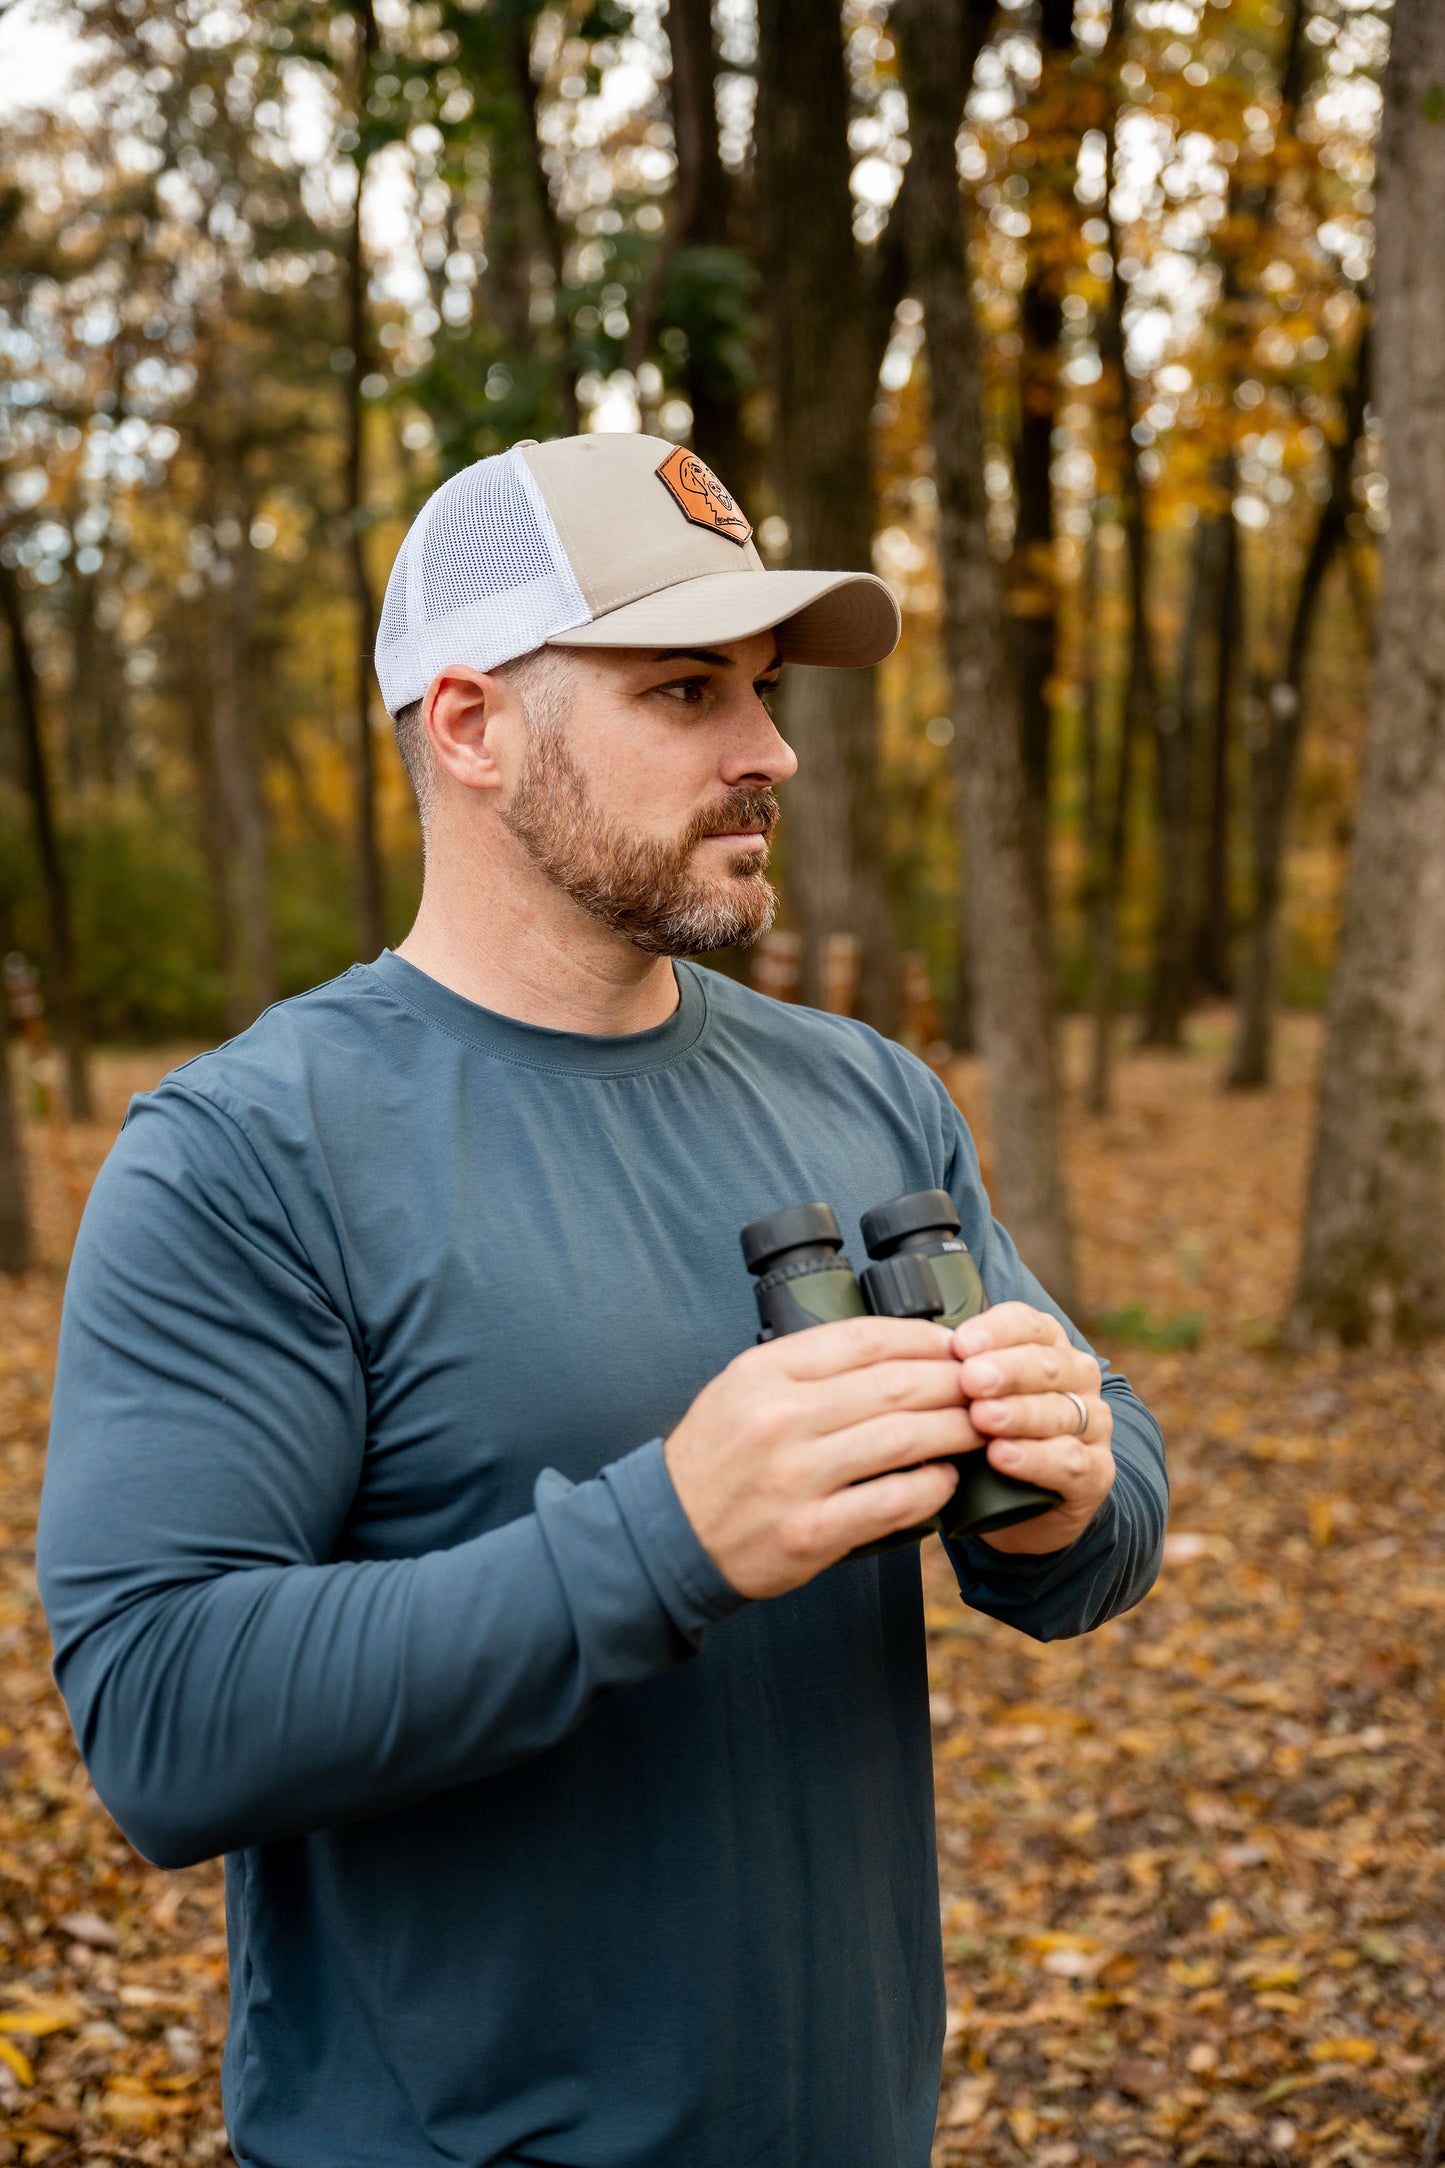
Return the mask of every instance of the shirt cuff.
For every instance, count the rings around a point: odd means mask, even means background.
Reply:
[[[1038,1554],[1002,1552],[979,1537],[966,1537],[953,1546],[956,1557],[965,1560],[973,1580],[1005,1586],[1011,1595],[1041,1595],[1072,1572],[1094,1547],[1105,1548],[1113,1539],[1117,1505],[1112,1488],[1088,1526],[1069,1544],[1057,1550]]]
[[[699,1540],[680,1502],[665,1460],[662,1439],[655,1438],[601,1471],[660,1601],[683,1636],[696,1647],[708,1626],[740,1608],[746,1601],[721,1572]]]

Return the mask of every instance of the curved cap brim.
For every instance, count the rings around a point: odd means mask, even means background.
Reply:
[[[554,635],[547,644],[565,647],[614,648],[703,647],[777,630],[782,658],[789,663],[839,667],[867,666],[882,661],[896,646],[902,626],[899,607],[889,587],[872,573],[782,570],[711,574],[679,582],[610,611],[583,626]]]

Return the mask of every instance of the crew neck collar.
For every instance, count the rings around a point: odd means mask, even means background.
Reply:
[[[541,1071],[615,1077],[638,1075],[667,1065],[688,1053],[700,1037],[707,1018],[707,1000],[701,973],[690,963],[674,960],[673,967],[679,993],[678,1007],[662,1024],[636,1034],[598,1035],[560,1031],[536,1025],[478,1006],[388,949],[370,964],[359,967],[373,976],[388,993],[429,1024],[497,1059]]]

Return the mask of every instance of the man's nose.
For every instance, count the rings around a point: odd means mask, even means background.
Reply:
[[[721,778],[731,786],[754,782],[776,786],[790,779],[798,768],[797,755],[778,730],[772,718],[758,702],[759,727],[728,753],[720,767]]]

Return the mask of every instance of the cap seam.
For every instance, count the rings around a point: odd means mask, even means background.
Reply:
[[[563,546],[570,571],[595,621],[598,611],[597,598],[590,580],[579,567],[578,558],[568,520],[528,456],[528,448],[515,447],[517,455],[526,467],[530,480],[542,499]]]
[[[605,611],[594,612],[586,626],[602,626],[612,616],[636,602],[685,592],[689,587],[719,580],[752,577],[771,579],[785,577],[792,571],[803,572],[806,568],[782,568],[775,570],[747,567],[737,571],[699,574],[658,587],[642,587],[627,593]],[[870,581],[890,592],[876,574],[854,571],[840,571],[827,574],[833,585],[783,611],[782,615],[763,624],[758,630],[767,630],[771,624],[781,625],[792,620],[835,591],[837,587],[855,581]],[[582,626],[572,626],[548,636],[548,644],[565,645],[567,633],[587,628]]]
[[[537,508],[545,520],[550,523],[562,548],[566,570],[581,600],[591,615],[596,616],[595,600],[583,585],[571,544],[564,535],[552,503],[524,450],[514,447],[509,455],[515,460],[522,475],[524,489],[530,491],[538,501]]]
[[[563,544],[573,576],[587,601],[594,623],[637,600],[684,587],[694,580],[736,576],[737,571],[767,574],[768,566],[744,564],[733,570],[691,574],[687,579],[635,586],[604,609],[600,607],[591,582],[580,571],[571,532],[565,515],[554,502],[542,478],[527,458],[524,448],[516,448],[526,464],[534,485],[542,496]],[[758,555],[752,533],[741,546],[744,553],[750,548]],[[676,508],[676,502],[668,491],[668,499]]]
[[[654,585],[641,585],[625,593],[604,611],[594,611],[590,623],[601,623],[620,609],[630,606],[634,601],[674,593],[705,581],[736,578],[756,573],[763,577],[773,577],[766,567],[743,566],[733,570],[694,574],[685,579]],[[859,576],[854,574],[844,574],[839,577],[850,578]]]
[[[659,1072],[687,1057],[697,1046],[710,1022],[710,1005],[701,973],[691,972],[701,1003],[697,1028],[686,1044],[667,1054],[634,1066],[614,1069],[575,1068],[571,1066],[502,1052],[482,1044],[479,1038],[453,1028],[412,1000],[401,988],[374,974],[373,983],[381,997],[394,999],[423,1024],[490,1060],[532,1072],[565,1077],[590,1077],[597,1080],[616,1081]],[[353,968],[372,969],[371,965]]]

